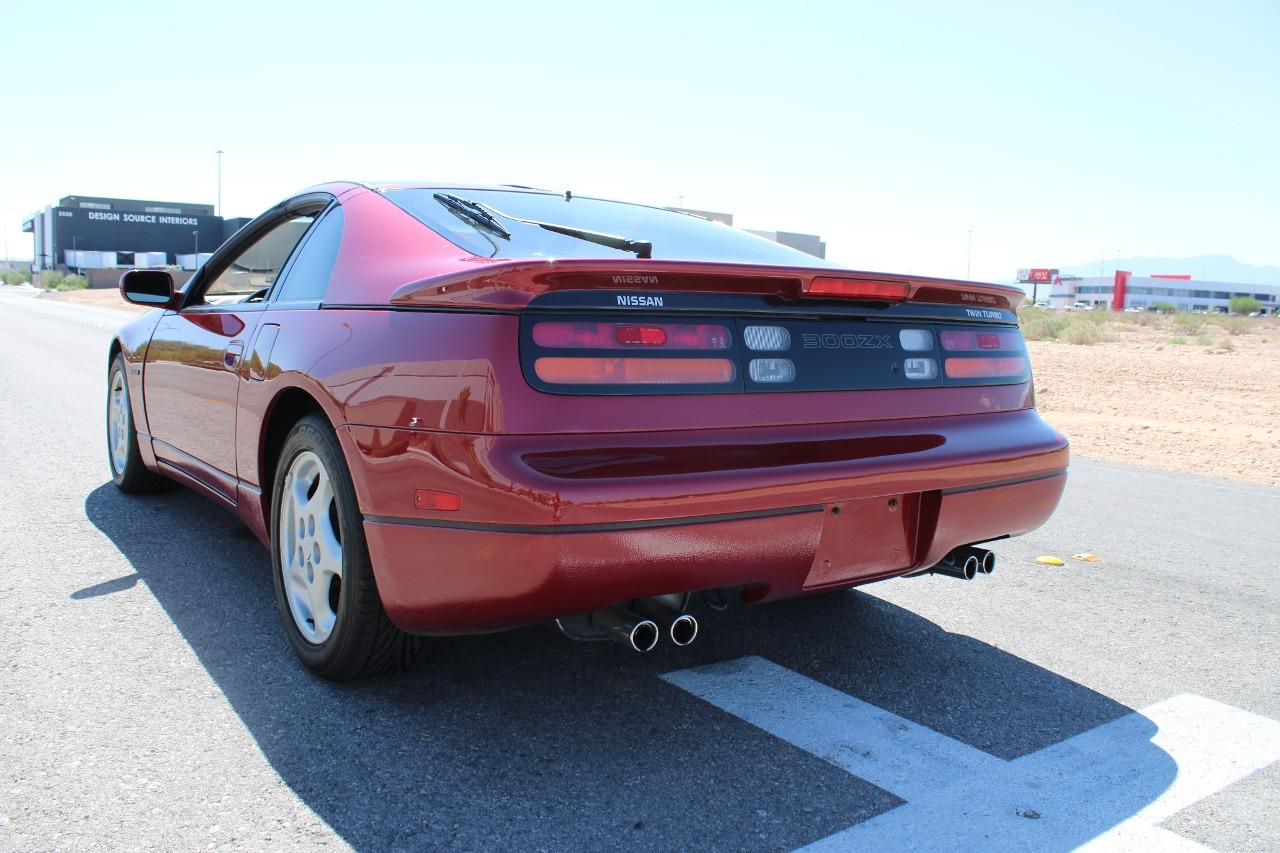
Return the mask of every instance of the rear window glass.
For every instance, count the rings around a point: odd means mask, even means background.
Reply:
[[[665,209],[577,196],[566,202],[562,195],[540,192],[462,189],[416,188],[385,191],[385,196],[446,239],[473,254],[483,257],[508,258],[636,258],[636,254],[515,220],[522,219],[592,231],[652,244],[652,258],[665,259],[835,268],[836,264],[723,224]],[[455,212],[436,198],[440,193],[480,205],[499,229],[486,227],[464,212]]]

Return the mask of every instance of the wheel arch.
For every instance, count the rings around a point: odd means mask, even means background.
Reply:
[[[269,532],[271,523],[272,495],[279,456],[289,434],[297,423],[311,414],[320,414],[335,430],[337,425],[329,412],[314,393],[298,385],[291,385],[282,389],[273,399],[264,418],[259,445],[258,471],[264,497],[261,502],[264,527]]]

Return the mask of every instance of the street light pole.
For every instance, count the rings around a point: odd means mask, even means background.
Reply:
[[[221,215],[222,211],[221,192],[222,162],[223,149],[216,150],[217,160],[217,201],[215,211],[215,215]]]
[[[194,251],[193,260],[193,270],[199,267],[198,257],[199,253],[198,248],[198,240],[199,230],[193,230]]]

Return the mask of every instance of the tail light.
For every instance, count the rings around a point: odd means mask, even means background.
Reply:
[[[817,277],[809,281],[804,289],[805,295],[870,301],[899,302],[906,300],[910,291],[909,283],[904,282]]]
[[[1024,349],[1023,341],[1019,332],[1011,331],[962,330],[948,329],[940,332],[939,337],[943,349],[952,352],[972,352],[986,350],[1015,350],[1020,351]]]
[[[711,385],[732,383],[736,377],[734,363],[728,359],[716,358],[573,357],[542,357],[535,360],[534,369],[537,377],[546,383],[580,385],[649,385],[672,384]]]
[[[794,362],[789,359],[771,358],[753,359],[748,363],[748,370],[751,380],[758,383],[790,383],[795,379],[796,373]]]
[[[948,380],[960,380],[962,384],[997,384],[1001,382],[1019,381],[1029,377],[1029,366],[1024,341],[1020,332],[1008,329],[945,328],[938,331],[938,339],[943,351],[943,371]]]
[[[761,392],[926,389],[953,386],[1009,385],[1025,382],[1031,377],[1026,349],[1017,328],[992,324],[932,322],[922,319],[804,318],[724,318],[618,312],[615,316],[527,315],[522,322],[521,363],[525,376],[538,391],[575,395],[692,394]],[[816,292],[833,292],[824,282],[856,289],[844,292],[851,298],[886,297],[893,288],[903,297],[907,285],[894,282],[815,278]]]
[[[662,349],[723,350],[731,347],[732,337],[729,329],[726,325],[694,323],[629,323],[552,321],[535,323],[532,331],[534,343],[545,349],[612,349],[631,348]]]
[[[945,359],[945,370],[947,377],[955,379],[986,379],[1018,377],[1024,376],[1028,369],[1028,362],[1025,356],[980,358],[954,357]]]

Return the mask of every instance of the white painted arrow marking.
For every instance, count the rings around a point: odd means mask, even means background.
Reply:
[[[1280,759],[1280,722],[1193,695],[1179,695],[1012,761],[1005,761],[763,659],[750,657],[667,674],[664,679],[736,716],[908,801],[903,805],[815,843],[811,849],[1016,850],[1071,850],[1087,844],[1090,850],[1201,850],[1205,848],[1154,824]]]

